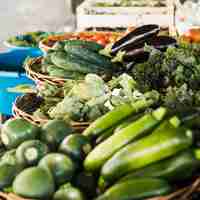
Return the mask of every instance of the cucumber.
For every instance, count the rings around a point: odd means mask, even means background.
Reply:
[[[56,150],[59,145],[64,138],[69,135],[73,133],[74,131],[71,126],[67,123],[65,121],[61,120],[53,119],[55,120],[50,120],[45,124],[44,124],[42,128],[41,139],[44,143],[48,144],[48,145],[52,150]]]
[[[48,67],[47,65],[47,72],[50,76],[55,77],[70,79],[79,80],[83,80],[85,76],[84,74],[77,72],[73,72],[62,69],[57,67],[58,66],[53,65],[49,65]]]
[[[138,141],[128,145],[123,148],[119,151],[111,158],[106,162],[101,171],[101,174],[105,180],[112,181],[117,179],[129,173],[144,167],[148,165],[172,156],[181,151],[188,148],[192,145],[193,141],[192,131],[183,127],[175,127],[167,120],[160,125],[156,130],[154,130],[152,134],[143,138]]]
[[[76,46],[76,47],[66,45],[65,47],[65,51],[69,54],[71,54],[77,57],[77,59],[80,59],[85,61],[89,63],[92,63],[98,66],[100,66],[104,68],[108,68],[112,69],[113,68],[113,64],[109,59],[109,58],[99,54],[100,53],[91,51],[88,49]]]
[[[18,147],[16,151],[16,158],[18,162],[19,163],[23,166],[25,167],[33,165],[36,165],[42,157],[44,157],[49,151],[48,146],[40,141],[41,140],[28,140],[30,141],[26,141],[19,146]]]
[[[59,150],[60,152],[65,154],[69,156],[70,158],[76,162],[80,162],[83,161],[86,156],[91,150],[92,148],[88,139],[86,136],[79,134],[72,134],[74,135],[70,135],[65,138],[60,145]]]
[[[27,140],[34,139],[36,139],[40,133],[40,131],[39,127],[36,126],[23,119],[19,118],[15,118],[17,119],[10,119],[4,124],[2,129],[1,138],[3,143],[8,149],[15,148],[23,142]]]
[[[111,69],[107,70],[101,68],[103,67],[99,66],[95,65],[96,64],[89,63],[85,61],[64,52],[55,52],[51,54],[51,59],[54,65],[65,70],[70,71],[77,72],[85,74],[89,73],[104,74],[102,73],[106,71],[110,73],[111,73]]]
[[[76,168],[74,164],[70,158],[65,155],[58,153],[50,153],[41,159],[38,166],[44,169],[53,175],[54,180],[56,183],[56,185],[60,185],[66,182],[71,180],[74,174]]]
[[[180,153],[179,154],[169,158],[156,163],[151,164],[146,167],[129,174],[121,179],[120,178],[120,182],[132,179],[136,179],[139,177],[148,177],[159,178],[164,179],[170,182],[174,182],[178,181],[185,180],[192,177],[194,173],[198,168],[200,165],[200,160],[199,160],[195,157],[193,149],[189,149]]]
[[[143,200],[144,199],[168,194],[171,190],[171,186],[165,181],[160,179],[150,178],[137,178],[139,179],[135,179],[124,181],[126,182],[116,184],[107,190],[103,195],[99,196],[96,200]]]
[[[166,109],[161,107],[153,112],[154,113],[149,113],[140,118],[125,128],[120,131],[116,133],[100,144],[96,147],[94,149],[86,158],[84,162],[84,166],[87,171],[96,171],[101,168],[102,165],[116,152],[134,140],[135,140],[139,137],[141,137],[151,130],[160,123],[163,119],[166,113]]]
[[[11,186],[13,181],[16,176],[20,171],[18,167],[12,164],[11,164],[4,162],[0,162],[0,188],[1,190],[7,187]]]
[[[16,177],[13,183],[13,190],[16,194],[25,198],[41,199],[45,199],[45,198],[49,199],[53,194],[55,189],[54,183],[52,175],[45,170],[41,168],[37,167],[32,167],[24,170],[19,174]]]
[[[68,184],[70,183],[66,184],[60,187],[58,191],[56,191],[53,197],[53,200],[85,200],[85,198],[83,194],[79,189],[74,187],[70,184]]]
[[[145,100],[140,100],[132,104],[123,104],[115,108],[106,114],[99,118],[95,121],[87,128],[85,130],[82,134],[91,138],[96,138],[102,134],[103,132],[112,127],[118,125],[121,121],[125,119],[131,115],[136,114],[141,111],[149,107],[155,103],[155,101],[151,99],[143,99]]]
[[[65,44],[66,48],[69,47],[77,47],[85,49],[87,49],[94,52],[98,52],[104,48],[103,46],[95,42],[82,40],[66,40],[68,41],[64,41],[63,44]]]

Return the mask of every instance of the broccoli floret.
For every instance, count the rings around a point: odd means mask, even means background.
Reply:
[[[192,90],[188,88],[186,84],[185,84],[180,87],[171,87],[171,86],[167,88],[166,92],[163,97],[163,99],[164,105],[170,108],[178,110],[185,107],[190,107],[194,105],[194,94]]]

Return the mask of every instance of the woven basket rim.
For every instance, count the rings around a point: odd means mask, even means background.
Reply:
[[[200,177],[198,177],[191,185],[184,187],[168,195],[164,196],[159,196],[151,198],[145,199],[148,200],[191,200],[190,196],[195,192],[199,192],[200,190]],[[9,200],[32,200],[30,199],[26,199],[18,196],[12,193],[8,193],[0,192],[0,199]]]
[[[44,119],[37,117],[33,116],[32,113],[28,113],[20,108],[18,105],[23,99],[24,98],[29,97],[27,96],[32,96],[34,98],[38,98],[36,93],[28,93],[30,94],[25,94],[21,96],[18,96],[13,104],[12,108],[13,116],[17,118],[18,117],[19,117],[23,118],[32,123],[37,125],[41,125],[49,121],[49,119]],[[71,123],[73,127],[82,128],[80,127],[87,128],[85,127],[89,126],[90,122],[78,122],[72,121]],[[32,104],[28,105],[31,106],[31,105]]]
[[[55,84],[59,86],[63,86],[63,85],[68,79],[61,78],[57,77],[53,77],[42,73],[41,72],[37,72],[33,70],[32,66],[35,64],[41,65],[41,62],[43,57],[42,56],[40,57],[32,58],[27,61],[24,66],[27,76],[32,79],[32,80],[36,82],[36,84],[43,82],[47,82],[51,84]]]

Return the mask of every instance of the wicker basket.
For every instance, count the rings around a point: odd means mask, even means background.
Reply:
[[[107,34],[109,38],[108,43],[113,42],[120,38],[123,34],[118,32],[103,32],[98,31],[98,32],[93,31],[89,31],[87,32],[80,32],[70,33],[66,33],[62,35],[58,35],[50,36],[43,40],[39,42],[39,47],[45,54],[48,50],[52,49],[53,45],[58,41],[68,40],[75,39],[81,39],[83,34],[83,36],[86,36],[95,35],[96,33],[105,35]]]
[[[166,196],[154,197],[155,198],[145,199],[148,200],[193,200],[192,195],[195,193],[200,192],[200,178],[197,178],[191,185],[178,190],[173,193]],[[5,200],[32,200],[30,199],[25,199],[16,195],[15,195],[11,193],[6,193],[0,192],[0,199]],[[196,200],[198,198],[194,199]]]
[[[37,110],[43,101],[43,99],[39,97],[34,93],[30,94],[26,94],[17,98],[14,103],[13,106],[13,113],[14,117],[19,117],[27,120],[28,121],[32,123],[40,126],[44,124],[48,121],[48,119],[44,119],[33,116],[33,112]],[[73,127],[73,128],[77,130],[78,131],[82,131],[89,126],[89,122],[73,122],[71,123]]]
[[[62,78],[56,77],[52,77],[48,75],[43,74],[39,72],[37,72],[33,69],[33,65],[37,64],[40,65],[42,60],[42,57],[37,57],[39,58],[33,58],[27,61],[24,67],[29,78],[30,78],[38,85],[42,84],[44,82],[49,82],[47,83],[59,86],[63,86],[63,85],[66,81],[67,80]]]

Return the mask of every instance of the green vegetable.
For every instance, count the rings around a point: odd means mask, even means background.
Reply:
[[[68,41],[64,41],[63,43],[66,48],[69,47],[77,47],[90,50],[91,51],[97,52],[101,50],[102,48],[103,50],[103,46],[95,42],[90,41],[78,40],[66,40]]]
[[[145,134],[156,126],[162,121],[166,114],[166,109],[162,107],[158,109],[149,114],[147,114],[132,123],[128,126],[110,137],[102,143],[97,146],[86,158],[84,162],[84,166],[86,170],[91,171],[95,171],[101,168],[101,167],[112,155],[131,142],[139,137],[141,137],[145,135]]]
[[[25,198],[42,199],[48,198],[52,196],[54,192],[55,188],[53,179],[52,175],[45,170],[41,168],[37,167],[33,167],[23,170],[21,173],[17,175],[13,183],[13,190],[16,194],[21,196]]]
[[[18,167],[18,166],[4,162],[0,162],[0,188],[1,190],[6,187],[11,186],[13,181],[16,176],[20,171]]]
[[[128,199],[135,200],[141,200],[152,197],[157,196],[165,195],[169,193],[171,191],[171,187],[170,186],[166,181],[158,179],[148,178],[137,178],[139,179],[134,179],[126,181],[125,182],[116,184],[107,190],[103,195],[99,196],[96,200],[130,200]]]
[[[86,136],[79,134],[74,134],[66,137],[62,142],[59,148],[59,151],[67,155],[73,160],[77,162],[78,160],[78,162],[82,161],[85,157],[91,150],[92,148],[88,139]]]
[[[71,126],[64,121],[62,120],[58,120],[54,119],[56,120],[51,120],[46,123],[42,128],[41,140],[45,143],[52,149],[56,149],[63,139],[67,136],[73,133],[74,132]]]
[[[73,72],[62,69],[57,67],[58,66],[53,65],[49,65],[47,68],[47,72],[50,76],[54,77],[65,78],[67,79],[80,80],[78,79],[83,80],[84,78],[84,74],[77,72]]]
[[[194,151],[190,149],[191,150],[184,151],[180,153],[179,154],[169,158],[156,163],[154,163],[129,174],[121,179],[120,178],[120,182],[132,179],[136,179],[139,177],[144,177],[161,178],[167,180],[171,182],[177,181],[184,180],[191,178],[195,171],[197,170],[200,165],[200,161],[196,157],[195,158]]]
[[[26,141],[19,146],[18,147],[16,151],[16,157],[18,162],[23,166],[28,167],[26,166],[36,165],[42,157],[44,157],[49,151],[48,146],[40,141],[41,140],[28,140],[30,141]]]
[[[123,104],[115,108],[103,116],[99,118],[88,127],[83,133],[85,135],[93,138],[96,137],[100,136],[104,131],[118,124],[124,119],[131,115],[136,114],[141,111],[149,107],[155,103],[158,99],[157,98],[153,99],[152,98],[148,99],[149,98],[145,99],[139,100],[133,103],[125,104]]]
[[[188,148],[188,147],[192,145],[193,140],[192,131],[183,127],[175,127],[167,120],[160,125],[151,135],[145,137],[138,141],[128,145],[123,148],[119,151],[110,159],[106,162],[102,169],[101,173],[104,179],[110,181],[117,179],[124,175],[141,168],[174,155],[178,152]]]
[[[68,71],[77,72],[87,74],[87,73],[91,73],[104,74],[102,73],[102,69],[101,67],[91,63],[89,63],[79,58],[73,56],[73,55],[65,53],[66,52],[56,52],[51,55],[51,59],[53,63],[54,64],[60,68],[61,68]]]
[[[15,119],[11,119],[7,121],[6,122],[2,128],[2,132],[1,137],[2,141],[7,148],[14,148],[16,147],[23,142],[27,140],[34,139],[36,139],[40,131],[40,129],[36,126],[23,119],[19,118]]]
[[[127,127],[132,123],[137,120],[144,115],[144,113],[140,113],[136,115],[134,115],[126,119],[121,123],[119,123],[121,124],[117,126],[114,131],[116,133],[122,130],[122,129]]]
[[[58,191],[56,191],[54,195],[53,200],[83,200],[85,199],[83,194],[79,189],[74,187],[69,184],[64,184],[66,185],[61,186]]]
[[[113,69],[113,64],[109,59],[108,57],[101,55],[97,52],[94,52],[88,49],[80,47],[75,47],[66,45],[65,47],[65,51],[69,54],[71,54],[77,57],[77,59],[80,59],[85,61],[86,62],[94,64],[100,67],[100,68],[107,69],[110,71]]]
[[[199,88],[200,80],[200,61],[199,57],[200,49],[200,44],[183,44],[179,43],[178,47],[170,47],[164,52],[162,52],[149,46],[145,46],[145,50],[150,53],[148,60],[146,62],[134,65],[132,71],[132,75],[137,84],[137,87],[139,91],[143,92],[151,90],[156,90],[161,93],[162,101],[164,105],[173,109],[182,109],[189,106],[195,106],[199,107],[200,103],[200,92]]]
[[[60,185],[68,181],[70,181],[74,174],[76,166],[75,168],[75,166],[71,159],[65,155],[58,153],[52,153],[48,154],[40,160],[39,164],[39,168],[40,167],[44,169],[48,172],[52,174],[57,185]]]
[[[115,127],[112,127],[110,128],[105,131],[95,140],[95,144],[100,144],[101,143],[108,138],[114,133]]]

